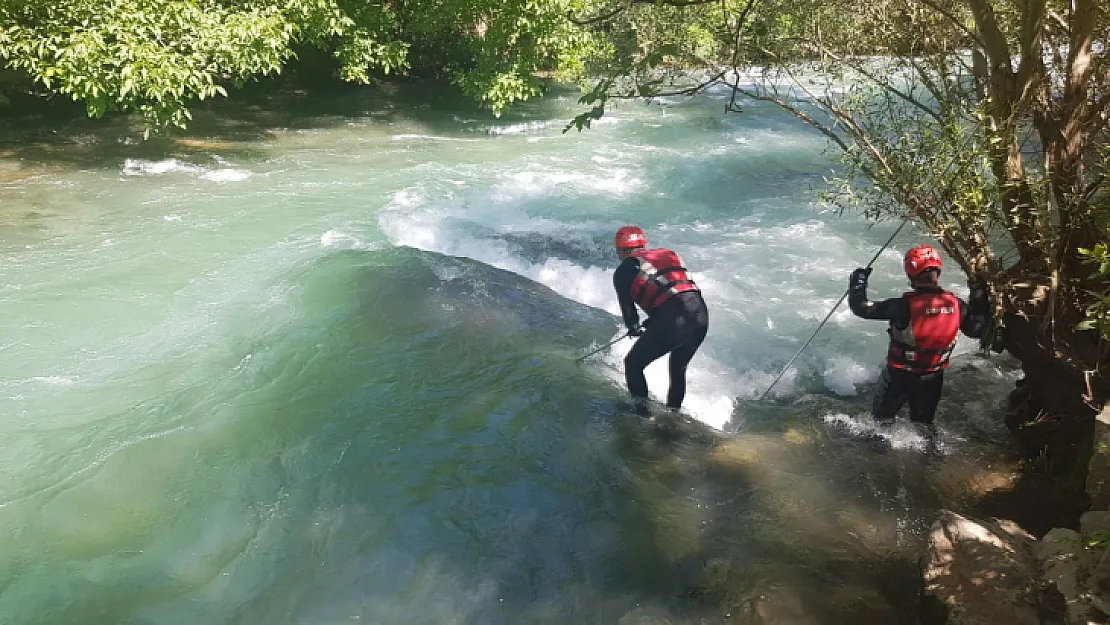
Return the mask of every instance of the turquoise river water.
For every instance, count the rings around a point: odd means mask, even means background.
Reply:
[[[962,509],[1011,478],[999,408],[1016,375],[1009,360],[981,358],[965,338],[940,409],[942,457],[923,455],[923,437],[903,422],[884,453],[861,441],[885,346],[884,326],[839,310],[766,402],[755,401],[894,227],[828,211],[817,196],[834,165],[820,137],[773,107],[749,104],[743,114],[723,114],[724,94],[619,107],[586,132],[560,132],[578,108],[574,91],[558,91],[496,120],[438,91],[389,87],[331,93],[286,92],[201,110],[188,136],[143,142],[122,121],[91,123],[21,117],[0,124],[0,624],[497,624],[913,623],[917,556],[933,514],[942,505]],[[575,358],[619,335],[610,237],[626,222],[643,225],[651,242],[682,254],[707,297],[712,327],[691,368],[686,425],[645,422],[627,411],[621,362],[630,340],[577,365]],[[901,293],[900,254],[925,238],[908,227],[879,259],[871,282],[876,297]],[[648,369],[653,396],[666,394],[666,365]],[[959,272],[947,272],[944,284],[966,295]]]

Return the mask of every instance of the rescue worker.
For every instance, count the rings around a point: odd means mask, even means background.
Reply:
[[[621,263],[614,272],[613,281],[629,336],[639,337],[624,360],[626,381],[638,412],[647,413],[648,387],[644,371],[649,364],[664,355],[670,353],[669,364],[670,384],[666,404],[674,412],[680,408],[686,393],[686,369],[708,332],[708,311],[699,288],[689,276],[681,258],[670,249],[646,249],[646,237],[642,229],[636,226],[624,226],[616,232],[614,244]],[[637,305],[646,313],[647,319],[640,325]]]
[[[970,283],[970,305],[937,285],[943,263],[937,251],[928,245],[921,245],[908,251],[904,258],[904,269],[913,290],[905,292],[901,297],[875,302],[867,300],[867,286],[871,268],[858,268],[850,275],[849,304],[853,314],[863,318],[889,321],[889,343],[886,366],[881,375],[872,410],[873,418],[881,425],[890,425],[904,404],[908,402],[911,421],[931,426],[942,391],[944,373],[960,332],[972,338],[980,337],[990,314],[990,306],[985,285]]]

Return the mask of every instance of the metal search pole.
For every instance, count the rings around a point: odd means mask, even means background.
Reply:
[[[758,401],[762,401],[770,392],[786,373],[790,367],[817,335],[822,328],[839,306],[849,294],[850,289],[847,289],[837,302],[820,323],[814,332],[789,361],[780,373],[760,397]],[[905,217],[900,225],[871,259],[865,267],[870,268],[880,255],[891,243],[910,219],[912,215]]]
[[[576,363],[580,362],[591,356],[592,356],[612,346],[621,340],[630,336],[628,333],[617,338],[605,345],[592,351],[589,353],[575,360]]]

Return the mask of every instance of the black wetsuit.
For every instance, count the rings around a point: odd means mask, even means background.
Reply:
[[[651,363],[669,352],[670,385],[667,396],[667,406],[676,409],[681,407],[686,391],[686,368],[706,337],[708,326],[708,310],[699,290],[679,293],[648,313],[648,320],[644,322],[644,331],[625,359],[625,375],[630,394],[637,399],[646,400],[649,391],[643,370]],[[631,295],[633,283],[639,272],[639,259],[627,257],[615,271],[613,279],[625,324],[631,330],[639,326],[639,316]]]
[[[889,422],[893,420],[904,404],[909,403],[910,419],[915,422],[932,424],[943,389],[943,370],[932,373],[922,374],[892,367],[888,364],[882,372],[873,405],[873,416],[876,420]],[[851,287],[848,304],[855,315],[867,319],[888,320],[892,325],[900,330],[907,328],[911,322],[909,301],[905,296],[872,303],[867,298],[865,285],[861,288]],[[961,299],[957,298],[959,306],[960,331],[971,338],[979,338],[986,324],[987,304],[980,302],[971,307]],[[915,287],[916,292],[929,293],[939,293],[943,291],[940,287]]]

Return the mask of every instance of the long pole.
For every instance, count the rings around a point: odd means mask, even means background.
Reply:
[[[581,357],[576,359],[576,363],[584,360],[589,357],[594,355],[610,347],[621,340],[629,336],[629,334],[625,334],[617,338],[605,345]]]
[[[809,338],[794,355],[785,366],[780,373],[759,398],[759,402],[763,400],[786,373],[790,367],[817,335],[828,320],[848,295],[850,290],[848,288],[820,323]],[[881,254],[892,242],[902,229],[909,221],[911,216],[907,216],[899,226],[883,245],[875,254],[865,267],[870,268]]]

